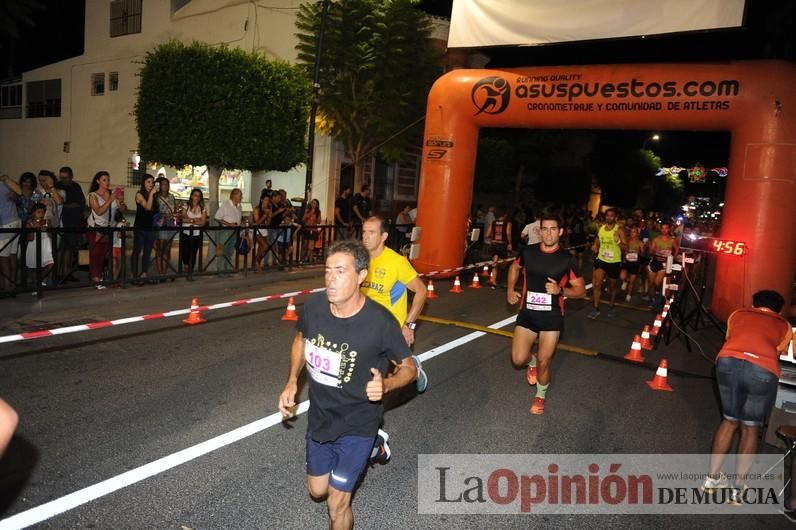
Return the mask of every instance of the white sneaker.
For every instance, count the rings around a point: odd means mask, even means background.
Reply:
[[[627,294],[625,298],[625,301],[629,303],[630,302],[631,302],[632,295],[631,294]]]
[[[623,281],[621,285],[621,290],[624,291],[627,289],[627,281]]]
[[[700,487],[701,491],[711,493],[716,490],[728,488],[729,486],[727,479],[724,473],[722,471],[717,479],[711,478],[710,476],[706,477],[706,478]]]

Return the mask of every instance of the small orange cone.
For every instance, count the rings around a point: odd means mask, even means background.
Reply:
[[[480,285],[478,273],[474,274],[472,282],[470,286],[469,285],[470,288],[479,289],[483,286]]]
[[[668,363],[666,359],[662,359],[656,371],[656,373],[652,380],[646,382],[651,389],[656,390],[673,392],[673,390],[667,383],[668,368]]]
[[[658,314],[655,319],[652,330],[652,336],[657,336],[660,331],[662,327],[662,318],[661,314]]]
[[[428,281],[427,294],[427,299],[435,299],[439,296],[435,294],[435,290],[432,279]]]
[[[648,325],[645,325],[642,331],[641,336],[641,348],[645,350],[652,350],[652,344],[650,338],[650,330]]]
[[[449,292],[458,294],[463,292],[460,281],[459,276],[456,276],[453,287]]]
[[[281,320],[286,321],[298,321],[298,316],[296,310],[293,297],[290,297],[286,310],[285,314],[282,316]]]
[[[642,349],[640,340],[639,335],[635,335],[634,340],[632,344],[629,352],[624,358],[624,359],[635,362],[644,362],[645,359],[642,355]]]
[[[201,318],[201,312],[199,311],[199,307],[198,298],[193,298],[191,304],[190,312],[188,318],[182,321],[186,324],[192,325],[199,324],[206,322],[206,320]]]
[[[481,272],[481,277],[484,278],[489,278],[490,274],[488,265],[484,265],[484,266]]]

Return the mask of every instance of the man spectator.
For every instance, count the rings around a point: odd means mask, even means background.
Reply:
[[[67,230],[63,233],[61,242],[58,275],[68,281],[80,281],[71,273],[82,241],[82,233],[68,231],[84,227],[84,213],[86,206],[86,200],[81,186],[75,182],[72,168],[66,165],[60,169],[57,187],[65,192],[65,199],[61,217],[62,227]]]
[[[13,291],[15,287],[17,262],[17,253],[20,237],[20,233],[0,233],[0,290],[7,292]],[[14,198],[22,193],[20,185],[3,173],[0,177],[0,229],[21,229],[21,224]]]
[[[484,228],[485,234],[495,221],[497,217],[496,217],[495,213],[496,209],[494,206],[489,206],[486,214],[484,218]],[[485,235],[484,240],[484,244],[491,244],[491,239]]]
[[[370,217],[372,208],[370,196],[371,194],[370,186],[368,184],[364,184],[361,189],[361,193],[355,195],[353,201],[353,222],[357,227],[361,227],[365,220]]]
[[[533,220],[523,227],[521,234],[521,238],[528,245],[540,244],[541,240],[541,222],[540,224],[541,214],[537,213],[536,215],[528,218]]]
[[[265,196],[272,197],[274,193],[274,191],[272,188],[272,180],[268,179],[265,183],[265,187],[261,191],[260,197],[261,199]]]
[[[352,190],[350,186],[344,186],[341,190],[340,194],[335,201],[334,219],[336,227],[336,239],[347,239],[351,237],[351,230],[353,226],[351,219],[351,209],[350,198]]]

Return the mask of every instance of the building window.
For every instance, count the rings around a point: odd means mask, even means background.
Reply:
[[[132,34],[141,33],[142,17],[142,0],[112,0],[110,12],[110,36],[115,37]]]
[[[61,79],[51,79],[53,80],[36,81],[26,82],[26,89],[27,118],[48,117],[57,117],[61,116]]]
[[[99,96],[104,95],[105,91],[105,73],[96,73],[91,75],[91,95],[95,96]]]
[[[0,86],[0,119],[22,118],[22,83],[14,83]]]
[[[108,84],[109,84],[108,90],[111,91],[117,91],[118,89],[118,72],[110,72],[109,75],[109,80]]]
[[[191,0],[171,0],[171,10],[172,14],[173,14],[180,9],[189,3],[190,3]]]

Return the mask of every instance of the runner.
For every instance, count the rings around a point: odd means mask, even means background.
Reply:
[[[333,529],[349,529],[353,527],[351,495],[368,460],[383,413],[382,398],[384,394],[407,385],[415,379],[416,373],[407,344],[389,311],[362,294],[360,286],[367,276],[369,258],[367,250],[358,241],[344,240],[329,246],[325,272],[326,294],[311,297],[307,302],[297,324],[297,331],[291,347],[289,377],[277,403],[284,418],[293,417],[300,372],[307,365],[310,404],[306,440],[307,485],[310,496],[317,500],[326,499],[329,518],[329,527]],[[400,364],[401,369],[392,376],[383,377],[391,362]]]
[[[513,305],[522,300],[513,335],[512,350],[512,363],[518,367],[527,366],[527,379],[529,384],[536,385],[536,392],[530,412],[538,415],[544,412],[546,395],[551,379],[550,367],[563,327],[563,296],[574,298],[582,297],[585,293],[585,283],[577,266],[577,259],[559,246],[559,241],[563,231],[562,222],[554,216],[543,216],[541,222],[542,243],[524,248],[509,270],[507,301]],[[514,290],[521,271],[523,272],[523,286],[522,295]],[[538,336],[539,341],[536,355],[531,354],[531,349]]]
[[[361,287],[361,292],[389,310],[397,321],[408,346],[412,346],[415,340],[416,320],[421,313],[425,303],[427,292],[425,285],[406,258],[385,246],[389,233],[389,224],[379,216],[373,216],[366,219],[362,227],[362,242],[369,254],[370,260],[367,276]],[[380,428],[371,461],[383,464],[390,460],[391,453],[388,445],[389,435]],[[412,360],[416,368],[417,374],[416,384],[418,392],[425,392],[428,383],[427,377],[421,366],[420,359],[413,355]],[[407,312],[408,298],[407,289],[414,294],[411,306]]]
[[[657,290],[661,288],[664,277],[666,273],[665,269],[667,260],[669,256],[676,257],[679,251],[679,247],[676,240],[671,236],[671,223],[663,220],[660,224],[660,234],[652,240],[649,246],[648,252],[651,258],[648,268],[648,282],[649,284],[647,296],[642,298],[649,301],[651,306],[654,305],[654,299]]]
[[[503,211],[498,219],[488,226],[487,231],[486,238],[491,241],[490,251],[493,255],[493,269],[488,282],[491,288],[496,289],[498,273],[498,259],[506,259],[512,250],[512,246],[511,242],[512,236],[512,224],[508,219],[507,211]]]
[[[593,300],[594,308],[587,318],[596,319],[600,314],[599,305],[601,297],[603,280],[606,276],[609,290],[610,302],[608,317],[615,317],[616,281],[619,277],[622,251],[626,244],[625,235],[622,229],[616,224],[617,214],[615,209],[611,208],[605,211],[605,224],[599,228],[596,238],[592,246],[592,250],[595,257],[593,276]]]
[[[638,275],[641,268],[640,261],[643,257],[645,253],[644,243],[640,238],[640,233],[638,228],[634,226],[630,230],[630,235],[627,244],[627,249],[625,253],[621,268],[620,277],[622,281],[622,290],[626,290],[625,302],[630,302],[632,297],[633,289]]]

